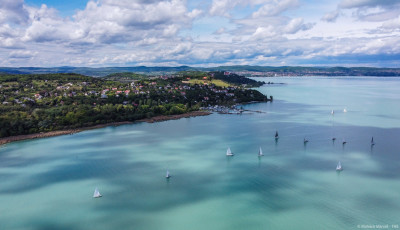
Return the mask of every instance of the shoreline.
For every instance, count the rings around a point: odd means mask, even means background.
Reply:
[[[133,124],[139,122],[145,122],[150,123],[166,121],[171,120],[176,120],[182,118],[186,118],[200,116],[206,116],[212,113],[203,111],[193,111],[188,113],[173,115],[162,115],[149,118],[142,119],[132,122],[131,121],[115,122],[103,124],[87,127],[83,127],[75,129],[60,130],[40,133],[28,134],[24,135],[12,136],[0,138],[0,146],[9,143],[17,141],[26,140],[32,139],[43,138],[58,136],[62,135],[73,134],[84,131],[89,130],[103,128],[110,126],[118,126],[128,124]]]
[[[211,112],[205,111],[193,111],[188,113],[173,115],[163,115],[157,116],[150,118],[141,119],[136,121],[137,122],[145,122],[149,123],[160,122],[170,120],[176,120],[182,118],[187,118],[199,116],[206,116],[211,114]]]

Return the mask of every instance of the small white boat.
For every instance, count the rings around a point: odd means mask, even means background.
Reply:
[[[339,161],[336,168],[336,171],[342,171],[343,169],[341,165],[341,162]]]
[[[93,198],[97,198],[102,197],[102,196],[99,191],[97,187],[96,186],[93,196]]]
[[[168,170],[167,170],[165,178],[166,176],[167,179],[171,177],[171,176]]]
[[[344,111],[342,112],[347,113],[347,109],[346,108],[342,110]]]
[[[372,137],[371,141],[371,145],[375,145],[373,137]]]
[[[333,111],[332,109],[331,114],[334,115],[334,110]]]
[[[263,152],[262,151],[261,147],[260,146],[258,155],[259,157],[264,156]]]
[[[233,152],[232,154],[230,147],[228,147],[226,154],[226,156],[233,156],[234,154]]]

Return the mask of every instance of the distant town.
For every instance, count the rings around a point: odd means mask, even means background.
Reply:
[[[205,68],[199,67],[181,66],[175,67],[148,67],[144,66],[130,67],[104,67],[100,68],[78,67],[60,67],[46,68],[24,67],[17,68],[9,67],[0,67],[0,73],[11,74],[38,74],[61,73],[76,73],[88,76],[103,77],[115,73],[133,72],[137,74],[143,74],[153,76],[169,74],[175,74],[184,71],[218,72],[224,72],[224,71],[246,76],[263,77],[296,76],[400,76],[400,68],[386,68],[364,67],[314,67],[292,66],[282,66],[278,67],[268,66],[256,66],[239,65],[235,66],[231,66],[209,67]]]

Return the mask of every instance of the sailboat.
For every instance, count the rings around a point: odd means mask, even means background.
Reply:
[[[230,147],[228,147],[226,154],[226,156],[233,156],[234,154],[233,152],[232,154]]]
[[[375,145],[373,137],[372,137],[371,141],[371,145]]]
[[[170,172],[169,174],[169,170],[167,170],[165,178],[166,176],[167,179],[171,177]]]
[[[308,139],[304,138],[304,144],[308,143]]]
[[[344,138],[342,143],[343,145],[347,143],[347,140],[346,142]]]
[[[341,165],[341,162],[339,161],[336,168],[336,171],[342,171],[343,169]]]
[[[260,146],[258,155],[259,157],[264,156],[263,152],[262,151],[261,147]]]
[[[102,196],[99,191],[97,187],[96,187],[94,192],[93,197],[96,198],[102,197]]]
[[[279,137],[278,132],[276,130],[275,139],[278,139]]]
[[[347,113],[347,109],[345,107],[343,110],[344,113]]]
[[[331,114],[334,115],[334,110],[333,111],[332,109]]]

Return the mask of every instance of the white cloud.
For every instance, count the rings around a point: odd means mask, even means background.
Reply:
[[[72,65],[82,66],[133,65],[177,65],[266,64],[295,63],[300,60],[310,62],[331,57],[373,55],[400,55],[400,15],[398,1],[343,0],[337,5],[330,4],[323,9],[310,7],[314,15],[310,15],[310,11],[304,11],[304,5],[312,3],[307,1],[291,0],[209,0],[195,6],[183,0],[92,0],[74,14],[64,18],[56,9],[43,5],[39,7],[28,6],[21,0],[0,0],[0,65],[49,66]]]
[[[238,1],[226,0],[213,0],[209,13],[212,15],[218,15],[229,16],[228,11],[232,9],[239,3]]]
[[[400,31],[400,17],[384,22],[380,28],[382,31],[387,32],[391,32]]]
[[[43,4],[40,9],[30,8],[31,22],[27,28],[22,41],[46,42],[57,41],[62,41],[69,44],[86,44],[90,43],[95,44],[111,44],[116,43],[141,41],[150,37],[157,39],[166,38],[175,36],[181,28],[190,26],[192,20],[200,15],[202,11],[195,9],[190,12],[188,12],[183,0],[157,1],[153,1],[144,3],[127,1],[117,1],[105,0],[97,2],[89,1],[85,9],[77,12],[71,19],[58,17],[55,10]]]
[[[230,11],[238,6],[244,7],[245,6],[261,6],[257,11],[252,14],[252,17],[257,18],[262,17],[279,15],[281,13],[289,9],[297,7],[299,5],[298,0],[213,0],[211,6],[209,10],[210,15],[218,15],[228,17],[232,16],[231,15]]]
[[[306,24],[304,24],[304,22],[303,18],[293,18],[284,29],[285,32],[291,34],[298,32],[300,30],[307,30],[312,28],[314,24],[310,23]]]
[[[339,3],[338,8],[343,9],[351,9],[355,10],[354,14],[359,20],[370,21],[383,21],[395,18],[400,15],[400,2],[397,0],[343,0]]]
[[[226,28],[224,27],[222,27],[220,28],[214,32],[214,34],[219,35],[226,33]]]
[[[252,34],[251,39],[254,40],[260,40],[271,37],[275,36],[276,34],[273,27],[272,26],[269,26],[265,27],[258,27],[254,33]]]
[[[28,9],[30,13],[31,21],[29,26],[26,30],[25,34],[22,38],[22,41],[28,41],[41,42],[63,40],[71,40],[71,34],[73,35],[74,30],[75,26],[70,20],[65,20],[57,15],[57,10],[50,8],[43,4],[39,9],[31,8]]]
[[[19,50],[15,51],[11,51],[9,54],[9,58],[21,59],[25,59],[35,57],[33,56],[37,55],[37,52],[33,52],[28,50]]]
[[[379,38],[381,39],[368,40],[364,43],[353,50],[352,53],[357,54],[364,54],[375,55],[383,53],[388,54],[394,54],[399,53],[400,49],[400,46],[397,39],[389,38]]]
[[[325,14],[322,18],[323,21],[331,22],[335,22],[338,17],[340,13],[340,11],[338,10],[336,10]]]
[[[0,23],[10,22],[18,24],[25,24],[29,19],[29,15],[24,4],[24,0],[1,0],[0,3]]]
[[[281,1],[268,1],[257,11],[252,14],[252,17],[255,18],[265,17],[274,16],[278,15],[285,11],[289,10],[289,9],[297,7],[299,4],[297,0],[283,0]]]
[[[203,11],[198,9],[195,9],[190,12],[188,13],[187,14],[188,17],[193,19],[198,17],[202,15],[203,13]]]

